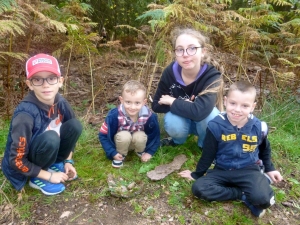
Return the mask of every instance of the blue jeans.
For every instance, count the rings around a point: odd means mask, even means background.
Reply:
[[[198,136],[198,146],[201,147],[203,146],[203,142],[206,134],[207,123],[219,114],[219,111],[215,106],[212,111],[204,120],[197,122],[187,118],[181,117],[170,112],[166,113],[164,119],[164,129],[173,140],[175,144],[184,144],[189,134],[193,134],[197,136]]]

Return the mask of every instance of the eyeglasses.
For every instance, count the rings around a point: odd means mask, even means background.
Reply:
[[[30,80],[33,86],[41,86],[43,85],[45,80],[46,80],[48,84],[53,85],[58,83],[58,78],[56,75],[55,77],[39,78],[33,78]]]
[[[175,55],[179,57],[184,55],[185,50],[186,51],[187,55],[192,56],[196,54],[197,53],[197,49],[200,48],[202,48],[202,46],[198,47],[189,47],[185,49],[181,48],[178,48],[174,49],[174,51]]]

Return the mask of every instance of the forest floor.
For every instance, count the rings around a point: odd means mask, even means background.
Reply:
[[[54,197],[41,198],[41,196],[30,196],[25,200],[32,203],[27,222],[14,222],[18,215],[12,220],[13,216],[10,214],[0,220],[0,224],[29,224],[58,225],[77,224],[106,225],[135,225],[158,224],[162,225],[193,224],[216,224],[212,218],[214,215],[214,207],[218,208],[225,214],[231,214],[235,212],[238,202],[208,203],[201,209],[201,215],[193,210],[192,202],[196,200],[191,194],[186,200],[182,211],[178,206],[167,203],[170,194],[168,188],[158,182],[150,182],[148,186],[144,188],[142,193],[132,198],[119,198],[105,195],[99,198],[91,199],[90,193],[100,193],[103,191],[96,187],[89,189],[82,188],[80,176],[79,179],[66,184],[67,192]],[[92,101],[91,74],[89,67],[89,62],[83,58],[78,58],[74,59],[69,70],[71,75],[67,78],[68,88],[62,91],[73,107],[79,117],[96,128],[100,126],[107,112],[112,105],[117,105],[122,85],[130,79],[136,79],[140,78],[147,86],[151,85],[149,94],[153,96],[163,68],[150,65],[147,71],[140,74],[142,63],[132,60],[118,60],[111,56],[106,56],[105,60],[101,59],[95,61],[93,66],[94,88],[94,105]],[[292,207],[293,202],[286,202],[285,206],[281,204],[275,204],[262,219],[255,219],[244,206],[241,213],[253,219],[244,223],[239,222],[235,224],[252,224],[293,225],[300,224],[300,220],[299,211]],[[252,71],[252,81],[257,75],[255,66],[252,65],[247,68],[250,73]],[[288,182],[284,181],[280,185],[276,185],[275,188],[286,189],[290,188]],[[0,212],[5,213],[11,210],[9,206],[0,206]],[[158,190],[162,193],[158,197],[155,197]],[[229,77],[234,78],[236,75],[232,72]],[[227,224],[225,220],[218,224]],[[233,64],[232,69],[237,68]],[[150,78],[152,73],[153,79]]]

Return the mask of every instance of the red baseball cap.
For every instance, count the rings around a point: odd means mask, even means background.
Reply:
[[[26,63],[26,71],[27,79],[28,79],[38,72],[44,71],[48,71],[53,73],[57,75],[57,76],[61,76],[60,67],[56,58],[52,56],[45,54],[38,54],[28,59]]]

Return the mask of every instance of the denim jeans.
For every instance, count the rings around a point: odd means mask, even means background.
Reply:
[[[207,125],[210,120],[211,120],[219,114],[219,111],[215,106],[212,111],[204,120],[197,122],[187,118],[181,117],[170,112],[166,113],[164,119],[164,129],[173,140],[175,144],[183,144],[186,140],[189,134],[193,134],[197,136],[198,136],[198,146],[201,147],[203,146],[203,142],[205,137]]]

